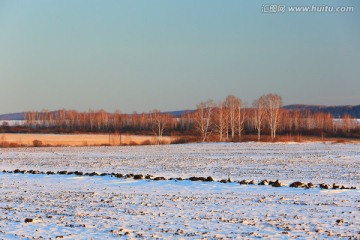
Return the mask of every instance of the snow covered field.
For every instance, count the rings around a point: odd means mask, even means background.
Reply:
[[[139,174],[169,177],[211,176],[216,180],[231,178],[232,181],[247,180],[279,180],[285,184],[297,181],[346,185],[359,187],[355,190],[323,189],[317,188],[309,189],[252,185],[242,185],[235,183],[176,181],[156,181],[125,179],[106,176],[44,175],[0,173],[0,238],[54,238],[59,237],[75,239],[141,238],[193,238],[197,239],[236,238],[257,238],[261,237],[282,239],[295,238],[360,238],[360,144],[334,144],[312,143],[291,144],[277,143],[216,143],[211,144],[162,145],[158,146],[55,148],[24,148],[0,150],[0,170],[22,169],[26,170],[57,171],[61,170],[106,173]]]

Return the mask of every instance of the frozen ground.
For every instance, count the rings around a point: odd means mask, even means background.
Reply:
[[[153,146],[107,147],[22,148],[10,149],[0,149],[0,170],[10,170],[19,169],[47,171],[57,171],[62,170],[91,172],[89,171],[129,174],[149,174],[157,176],[172,177],[211,176],[217,179],[230,178],[234,180],[251,179],[257,180],[268,179],[273,180],[278,179],[284,182],[303,181],[318,183],[323,182],[360,186],[360,144],[333,144],[313,143],[291,144],[278,143],[274,144],[264,143],[244,143],[240,144],[232,143],[211,143],[209,144],[161,145]]]
[[[53,238],[60,237],[76,239],[139,238],[196,238],[275,238],[281,239],[296,238],[360,238],[360,190],[341,190],[297,189],[286,187],[276,188],[268,186],[242,185],[235,183],[222,184],[217,182],[163,181],[127,180],[110,177],[96,177],[65,175],[41,175],[0,173],[0,239],[37,238]],[[0,149],[0,169],[12,170],[16,168],[29,170],[54,171],[62,170],[92,172],[138,173],[169,177],[212,176],[216,179],[229,178],[235,180],[250,179],[259,180],[266,179],[273,180],[278,179],[285,184],[297,180],[316,183],[335,183],[360,187],[360,146],[355,144],[329,144],[315,143],[295,144],[219,143],[217,144],[198,144],[154,146],[117,147]],[[24,223],[26,218],[32,219],[34,222]]]

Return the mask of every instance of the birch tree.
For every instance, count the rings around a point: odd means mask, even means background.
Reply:
[[[220,102],[217,107],[215,113],[214,121],[214,125],[219,135],[219,141],[223,141],[224,136],[228,128],[227,125],[227,118],[226,109],[223,102]]]
[[[265,96],[262,96],[253,102],[254,116],[254,124],[257,131],[258,142],[259,140],[260,142],[261,135],[261,131],[263,126],[263,122],[265,118],[266,111],[265,100]]]
[[[242,132],[243,132],[245,126],[246,114],[245,109],[243,109],[243,107],[242,102],[240,98],[238,98],[238,103],[236,112],[237,118],[236,116],[237,124],[237,128],[236,128],[238,135],[239,141],[241,141]]]
[[[150,127],[156,136],[161,137],[162,137],[165,129],[168,126],[169,122],[169,114],[161,113],[158,109],[154,109],[154,110],[150,112]]]
[[[212,116],[214,108],[214,104],[212,100],[208,100],[207,102],[202,102],[197,106],[197,110],[194,113],[194,122],[196,130],[199,132],[202,138],[202,142],[204,142],[208,140],[208,138],[211,134],[212,130]]]
[[[268,94],[264,96],[265,103],[266,115],[269,126],[271,133],[271,137],[272,141],[274,141],[276,136],[276,132],[279,126],[279,115],[280,109],[282,106],[282,97],[276,94]]]
[[[234,138],[235,136],[237,122],[236,119],[237,115],[236,113],[239,107],[240,103],[240,99],[232,95],[229,95],[225,100],[225,104],[224,104],[227,109],[228,113],[228,118],[229,126],[231,134],[231,138]]]

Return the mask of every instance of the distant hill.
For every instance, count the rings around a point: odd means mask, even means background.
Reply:
[[[339,118],[345,115],[345,114],[349,114],[351,116],[356,118],[360,118],[360,105],[352,106],[353,105],[335,106],[334,106],[312,105],[295,104],[293,105],[289,105],[282,107],[289,110],[297,110],[295,109],[302,110],[308,110],[314,113],[319,112],[326,113],[330,113],[332,114],[334,118]]]
[[[165,113],[169,113],[169,114],[174,116],[179,117],[183,114],[187,112],[192,112],[195,110],[182,110],[178,111],[170,111]]]
[[[19,112],[21,113],[17,113],[3,114],[1,115],[0,113],[0,121],[15,120],[24,120],[24,112]],[[179,117],[184,113],[187,113],[185,112],[189,111],[191,112],[195,110],[182,110],[178,111],[173,111],[165,112],[174,116]],[[56,111],[54,111],[54,114],[56,114]],[[129,115],[131,115],[130,113]]]
[[[348,114],[353,117],[360,119],[360,105],[352,106],[353,105],[335,106],[314,105],[294,104],[292,105],[287,105],[283,107],[284,109],[293,110],[306,110],[310,111],[314,113],[319,112],[327,113],[331,113],[334,117],[335,118],[339,118],[345,115],[346,114]],[[19,112],[21,113],[16,113],[4,114],[0,115],[0,121],[13,120],[24,120],[24,112]],[[191,112],[195,110],[181,110],[179,111],[172,111],[166,112],[174,116],[178,117],[180,116],[187,111]]]
[[[20,112],[22,113],[16,113],[4,114],[0,115],[0,120],[24,120],[24,112]]]

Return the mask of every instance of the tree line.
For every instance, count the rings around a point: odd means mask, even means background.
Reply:
[[[269,136],[273,142],[278,134],[282,135],[291,134],[296,135],[333,136],[360,137],[360,126],[356,119],[348,115],[344,115],[340,120],[334,118],[330,113],[326,113],[296,110],[282,109],[282,97],[276,94],[267,94],[261,96],[248,106],[238,97],[231,95],[227,96],[224,100],[216,103],[212,100],[205,101],[198,104],[195,110],[187,110],[178,117],[156,109],[146,113],[123,114],[118,110],[113,113],[109,113],[104,110],[91,110],[84,112],[63,109],[53,112],[45,110],[39,111],[31,111],[24,113],[26,128],[31,131],[42,130],[46,129],[51,132],[65,133],[82,132],[123,133],[153,134],[160,137],[167,135],[197,136],[200,141],[241,141],[244,136],[255,135],[259,142],[263,136]]]

